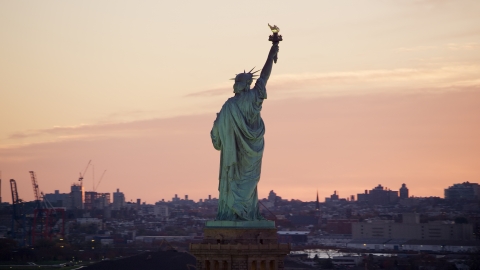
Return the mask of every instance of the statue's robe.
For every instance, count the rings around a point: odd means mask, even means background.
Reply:
[[[211,132],[211,137],[214,148],[221,151],[219,179],[219,192],[220,190],[218,209],[216,220],[264,220],[259,211],[257,189],[257,184],[260,178],[264,143],[265,126],[260,114],[262,107],[263,100],[267,98],[265,82],[261,76],[256,82],[254,88],[237,94],[227,100],[218,114]]]

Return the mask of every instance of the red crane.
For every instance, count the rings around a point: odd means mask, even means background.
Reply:
[[[12,238],[19,241],[22,247],[25,245],[26,235],[26,222],[25,213],[23,207],[23,201],[19,198],[18,193],[16,182],[14,179],[10,179],[10,183],[12,199]]]
[[[43,207],[41,205],[41,201],[43,197],[43,193],[40,192],[37,181],[35,171],[29,171],[31,178],[32,183],[37,207],[34,211],[34,218],[32,226],[32,245],[34,245],[37,237],[42,239],[46,239],[51,240],[53,236],[59,234],[64,238],[65,214],[65,210],[62,208],[58,208],[48,207],[48,204]],[[60,221],[61,224],[55,228]]]

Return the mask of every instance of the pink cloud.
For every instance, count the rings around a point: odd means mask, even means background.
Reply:
[[[304,200],[313,200],[318,187],[322,199],[337,190],[341,196],[353,195],[380,184],[395,190],[404,182],[415,196],[443,196],[443,189],[453,183],[466,181],[477,182],[480,177],[480,140],[480,88],[469,91],[430,94],[383,94],[356,96],[337,96],[308,99],[267,100],[264,105],[263,116],[266,126],[266,147],[259,190],[262,198],[272,189],[285,198],[298,198]],[[90,158],[94,164],[98,175],[106,168],[108,172],[98,190],[104,192],[113,192],[117,187],[124,191],[128,200],[139,198],[152,203],[163,198],[168,200],[176,194],[180,196],[187,194],[194,199],[217,196],[219,154],[211,145],[209,133],[215,114],[165,118],[125,123],[52,129],[44,132],[61,136],[74,133],[78,135],[99,135],[87,138],[78,137],[52,142],[0,149],[0,165],[5,179],[16,178],[19,185],[20,197],[27,200],[33,198],[28,175],[29,170],[36,170],[41,190],[52,193],[55,188],[67,193],[70,184],[74,182]],[[92,185],[91,171],[84,180],[88,190]],[[8,198],[4,188],[3,198]]]
[[[277,92],[282,92],[282,96],[288,95],[294,93],[298,96],[304,96],[361,95],[366,93],[421,92],[428,88],[428,92],[435,91],[450,91],[465,87],[479,87],[480,81],[477,74],[480,74],[480,66],[476,65],[446,65],[442,67],[430,68],[432,67],[401,69],[365,70],[346,72],[333,72],[312,74],[278,75],[268,83],[268,88]],[[187,94],[186,97],[208,97],[225,95],[232,92],[230,86],[226,86]]]

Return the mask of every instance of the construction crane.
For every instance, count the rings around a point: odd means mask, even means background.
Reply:
[[[83,173],[84,174],[80,173],[80,177],[79,177],[78,181],[80,181],[82,186],[83,186],[83,179],[85,175],[85,174],[89,167],[91,163],[91,160],[89,160],[89,161]]]
[[[101,176],[98,182],[93,191],[96,192],[96,191],[102,180],[106,172],[106,171],[105,169]]]
[[[38,228],[37,221],[41,221],[40,229],[42,230],[36,232],[40,236],[44,239],[52,240],[53,237],[65,238],[65,208],[62,207],[58,208],[53,207],[52,205],[44,195],[42,191],[41,194],[44,203],[44,207],[40,209],[36,209],[34,216],[39,218],[33,220],[33,228]],[[36,243],[35,242],[35,238],[32,232],[32,244]]]
[[[44,198],[44,194],[40,192],[35,172],[33,171],[29,171],[31,178],[32,183],[36,202],[36,207],[34,210],[34,217],[32,225],[31,234],[31,242],[33,246],[37,238],[51,240],[54,234],[54,227],[61,221],[62,223],[58,230],[60,235],[64,236],[65,213],[64,209],[56,209],[52,206],[47,204],[47,200]],[[43,198],[44,206],[42,206],[41,202]]]
[[[34,195],[35,201],[35,206],[32,226],[31,231],[31,237],[32,245],[34,245],[37,237],[41,238],[45,238],[44,226],[45,224],[45,215],[44,211],[42,211],[40,192],[35,172],[33,171],[29,171],[33,188]]]
[[[37,181],[36,179],[36,175],[34,171],[29,171],[33,188],[34,196],[37,210],[38,208],[42,208],[41,207],[40,201],[41,203],[40,193]]]
[[[10,179],[10,183],[12,199],[12,238],[19,241],[21,246],[25,246],[26,228],[26,220],[24,211],[23,206],[23,200],[19,199],[17,186],[15,179]]]

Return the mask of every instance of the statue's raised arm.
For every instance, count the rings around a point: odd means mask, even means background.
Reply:
[[[264,80],[266,84],[270,76],[272,68],[274,62],[276,63],[278,58],[277,56],[279,49],[279,45],[278,47],[279,42],[283,40],[281,35],[277,35],[280,30],[276,25],[272,26],[268,24],[273,34],[269,36],[269,41],[272,41],[272,46],[269,52],[268,57],[264,66],[261,72],[260,77]]]
[[[269,52],[268,57],[261,72],[260,77],[261,78],[265,81],[265,85],[266,84],[269,78],[271,73],[274,60],[277,56],[279,49],[278,43],[274,43],[271,48]]]

